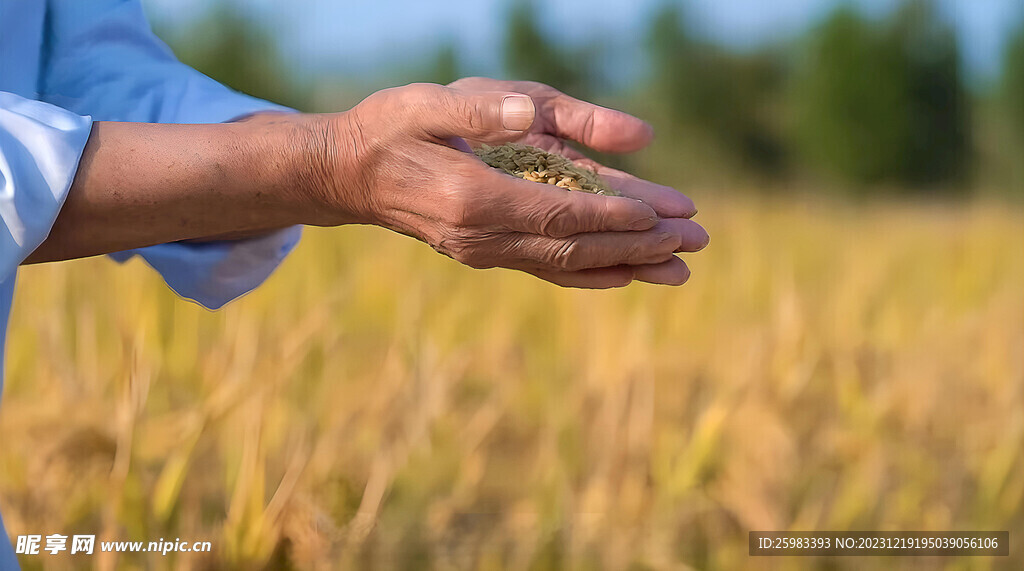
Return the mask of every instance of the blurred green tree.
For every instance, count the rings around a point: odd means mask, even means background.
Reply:
[[[170,46],[182,62],[234,89],[257,97],[299,109],[307,109],[309,103],[302,90],[295,87],[297,81],[280,56],[275,38],[230,2],[218,1],[211,4],[206,13],[197,22],[174,33],[158,27],[156,31]]]
[[[504,49],[505,69],[511,79],[536,81],[550,85],[577,98],[587,98],[590,94],[592,70],[587,50],[573,51],[549,40],[537,23],[544,20],[542,11],[531,1],[512,2],[508,15]]]
[[[929,0],[912,0],[905,2],[890,20],[877,27],[847,6],[836,11],[814,35],[804,67],[797,76],[789,105],[794,114],[794,137],[802,158],[811,168],[853,183],[895,183],[912,186],[962,182],[970,160],[970,127],[969,104],[961,76],[959,48],[951,28],[941,20]]]
[[[997,143],[991,149],[991,162],[986,164],[997,177],[1001,176],[998,182],[1009,194],[1018,198],[1024,198],[1024,128],[1024,25],[1021,25],[1013,36],[1008,42],[1004,53],[1001,83],[996,104],[989,115],[995,119],[999,126]]]
[[[454,42],[449,40],[441,45],[435,54],[433,63],[429,68],[429,76],[428,81],[440,84],[447,84],[453,82],[461,77],[460,72],[461,67]]]
[[[888,32],[906,69],[911,106],[911,146],[902,179],[910,184],[964,183],[972,158],[971,102],[966,89],[959,46],[954,29],[940,18],[933,0],[908,0],[896,15],[893,26]]]
[[[690,59],[684,56],[697,49],[696,43],[689,35],[683,23],[683,15],[677,5],[670,3],[664,5],[653,17],[647,39],[648,58],[651,67],[652,85],[656,95],[665,100],[668,114],[675,124],[681,124],[700,116],[699,110],[692,105],[679,104],[678,98],[688,98],[691,83],[688,78]]]
[[[1002,104],[1015,132],[1018,136],[1018,141],[1024,144],[1024,26],[1021,26],[1008,44],[1004,56],[1003,80],[1002,93]]]
[[[666,4],[654,17],[648,35],[647,44],[652,71],[652,89],[654,98],[672,124],[672,132],[692,137],[696,136],[715,144],[732,162],[761,174],[778,174],[784,164],[785,152],[778,130],[772,119],[782,83],[783,67],[779,54],[770,48],[749,54],[733,53],[690,36],[684,23],[684,16],[675,4]]]

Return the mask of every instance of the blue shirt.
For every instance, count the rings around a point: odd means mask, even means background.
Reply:
[[[233,91],[178,62],[168,48],[153,35],[137,0],[0,0],[0,366],[18,265],[46,239],[69,190],[94,120],[170,123],[219,123],[276,106]],[[122,262],[138,254],[157,270],[176,293],[214,309],[258,286],[275,268],[299,240],[299,226],[250,240],[197,243],[170,243],[111,255]],[[17,562],[0,519],[0,570],[17,569]],[[31,533],[58,533],[62,530],[36,530]],[[0,435],[0,446],[10,435]]]

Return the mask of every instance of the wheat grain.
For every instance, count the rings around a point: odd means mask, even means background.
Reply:
[[[596,172],[578,166],[566,157],[525,144],[508,143],[498,146],[483,145],[475,151],[476,155],[488,165],[529,181],[554,185],[567,190],[603,195],[620,196],[619,192],[609,186]]]

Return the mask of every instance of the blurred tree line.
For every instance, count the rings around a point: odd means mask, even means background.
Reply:
[[[648,118],[659,130],[658,161],[676,171],[665,176],[712,181],[718,179],[758,181],[772,187],[817,184],[850,192],[960,192],[987,185],[1024,198],[1024,25],[1007,46],[1000,81],[991,87],[968,90],[957,36],[930,0],[905,0],[886,18],[869,18],[843,2],[812,30],[790,42],[737,52],[707,40],[688,22],[685,4],[667,2],[652,18],[643,41],[648,74],[611,101]],[[268,35],[222,3],[183,36],[165,35],[183,61],[237,89],[301,109],[312,108],[303,87],[297,85]],[[549,29],[531,1],[509,3],[503,45],[505,77],[546,82],[574,96],[609,102],[601,68],[608,45],[568,46],[557,40],[557,25]],[[447,42],[431,57],[418,64],[406,81],[450,82],[467,72],[453,43]]]

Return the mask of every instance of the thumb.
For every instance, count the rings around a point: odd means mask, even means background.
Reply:
[[[520,137],[533,123],[536,112],[532,99],[527,95],[513,92],[473,91],[437,86],[414,96],[426,99],[409,107],[418,111],[412,119],[427,135],[443,139],[458,137],[484,142],[501,142]]]

